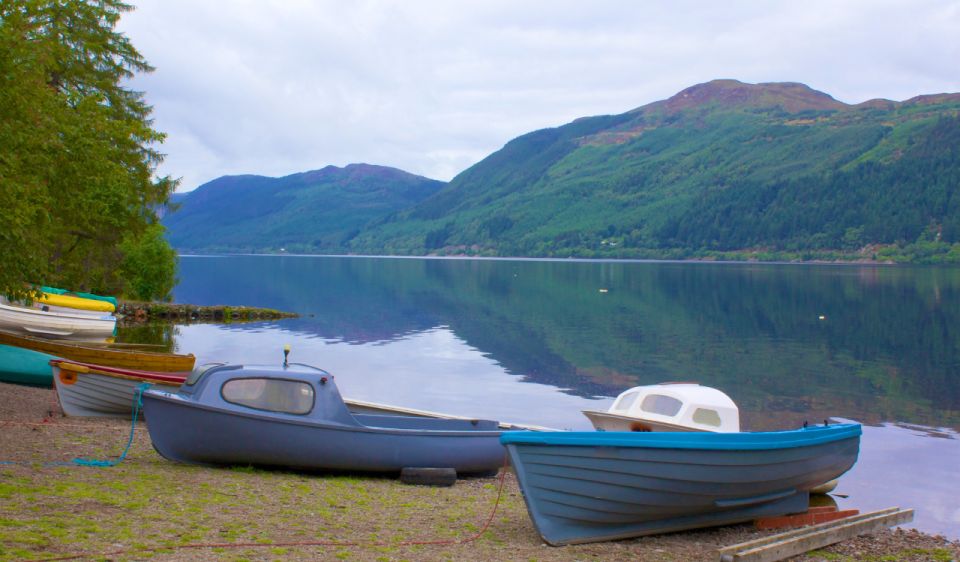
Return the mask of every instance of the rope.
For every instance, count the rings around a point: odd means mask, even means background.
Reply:
[[[137,429],[136,424],[142,404],[142,392],[150,387],[151,383],[142,383],[135,389],[132,408],[132,421],[128,441],[121,455],[116,460],[102,460],[79,457],[73,459],[69,462],[51,462],[43,463],[43,466],[70,466],[75,465],[95,467],[113,467],[124,461],[132,445],[135,433]],[[57,428],[68,427],[76,427],[85,428],[89,426],[56,423],[52,418],[46,418],[41,422],[0,421],[0,425],[45,426],[49,427],[52,422]],[[36,463],[25,461],[0,461],[0,465],[33,465]]]
[[[152,385],[144,382],[135,389],[133,401],[131,428],[127,444],[120,456],[115,460],[104,460],[90,459],[79,457],[72,459],[73,463],[80,466],[111,467],[120,464],[126,457],[133,443],[138,416],[142,405],[142,392]]]
[[[324,547],[365,547],[369,548],[384,547],[438,545],[462,545],[471,543],[479,539],[489,528],[498,510],[504,488],[507,470],[509,463],[505,453],[504,465],[500,472],[497,496],[491,511],[482,528],[473,535],[458,539],[413,540],[396,542],[375,541],[371,542],[337,541],[305,541],[262,543],[199,543],[138,549],[136,553],[141,554],[167,550],[175,550],[219,548],[258,548],[269,547],[273,548],[317,546]],[[34,562],[49,562],[87,558],[107,558],[127,554],[130,550],[118,550],[96,554],[79,554],[53,558],[39,559]]]

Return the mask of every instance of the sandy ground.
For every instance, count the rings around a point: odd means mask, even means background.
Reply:
[[[141,421],[126,460],[114,467],[80,467],[69,462],[75,457],[114,458],[124,449],[130,430],[129,420],[64,418],[59,414],[54,391],[0,383],[0,530],[0,560],[59,559],[76,556],[116,560],[331,560],[715,560],[717,548],[765,536],[748,524],[605,543],[554,548],[543,543],[532,526],[513,475],[507,471],[496,512],[490,520],[500,489],[500,478],[466,479],[449,488],[406,486],[391,478],[296,473],[245,468],[203,468],[176,464],[163,459],[153,449]],[[960,560],[960,543],[914,531],[894,530],[857,538],[809,554],[796,560]]]

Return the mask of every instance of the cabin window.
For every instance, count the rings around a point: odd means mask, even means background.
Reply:
[[[312,411],[314,400],[314,389],[307,383],[293,380],[258,378],[243,378],[229,380],[222,386],[221,393],[224,400],[231,403],[267,411],[301,415]]]
[[[619,399],[614,408],[614,409],[622,411],[626,411],[630,409],[634,404],[639,393],[637,392],[630,392]]]
[[[675,398],[668,396],[656,394],[651,394],[644,398],[641,404],[641,409],[646,412],[668,416],[674,416],[679,412],[682,406],[682,402]]]
[[[721,426],[721,420],[717,411],[711,409],[697,408],[692,416],[692,420],[696,423],[717,427]]]

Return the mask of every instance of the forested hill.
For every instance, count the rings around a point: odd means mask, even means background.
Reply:
[[[523,135],[456,177],[440,192],[353,238],[343,250],[361,253],[460,253],[511,256],[671,257],[837,258],[854,256],[926,260],[960,259],[960,94],[921,96],[902,102],[875,100],[851,106],[798,83],[747,84],[731,80],[718,80],[689,88],[670,98],[618,115],[582,118],[563,126]]]
[[[900,102],[876,99],[852,106],[798,83],[747,84],[732,80],[718,80],[688,88],[670,98],[618,115],[587,117],[559,127],[536,131],[516,138],[445,185],[394,170],[369,166],[333,168],[277,179],[249,176],[220,178],[184,198],[181,209],[165,218],[173,244],[180,249],[243,251],[288,250],[331,253],[654,258],[807,259],[889,259],[933,262],[960,261],[960,94],[927,95]]]
[[[222,177],[202,185],[192,192],[173,198],[174,211],[166,213],[163,222],[167,228],[169,241],[181,251],[261,251],[342,252],[345,243],[370,221],[382,218],[399,209],[408,208],[437,192],[445,183],[391,168],[364,164],[352,164],[342,168],[331,166],[318,170],[277,178],[250,175]]]

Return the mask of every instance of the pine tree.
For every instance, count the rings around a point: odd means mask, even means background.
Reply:
[[[134,279],[141,273],[122,266],[125,252],[134,252],[139,243],[156,246],[156,207],[165,203],[177,182],[168,177],[154,179],[154,173],[163,156],[156,149],[165,136],[152,128],[151,109],[141,93],[124,87],[123,82],[137,73],[153,70],[125,36],[114,29],[121,16],[133,8],[117,0],[0,0],[0,233],[0,291],[8,295],[22,294],[26,284],[55,284],[73,289],[107,293],[134,292],[134,286],[171,287],[174,256],[171,251],[156,254],[171,263],[151,270],[170,278],[151,282]],[[162,297],[166,294],[136,295],[141,298]]]

